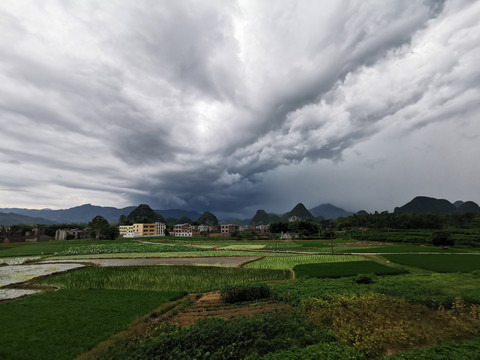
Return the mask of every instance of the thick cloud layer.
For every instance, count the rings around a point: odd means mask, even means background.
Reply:
[[[0,165],[0,200],[3,207],[69,207],[87,202],[103,205],[121,206],[146,202],[157,208],[181,207],[247,216],[260,207],[273,211],[284,211],[301,201],[310,206],[329,201],[353,210],[390,209],[420,194],[457,199],[480,201],[477,183],[480,173],[472,163],[480,155],[478,114],[480,106],[480,36],[480,2],[464,1],[237,1],[181,2],[135,1],[33,1],[9,0],[0,3]]]

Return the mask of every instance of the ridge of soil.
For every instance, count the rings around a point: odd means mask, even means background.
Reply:
[[[244,316],[252,316],[258,313],[289,307],[287,304],[280,302],[274,302],[269,300],[253,302],[246,302],[234,304],[227,304],[222,301],[220,297],[220,293],[218,291],[203,294],[191,295],[192,305],[182,308],[177,308],[164,315],[154,320],[155,323],[167,321],[173,323],[179,324],[181,326],[188,326],[201,319],[212,317],[222,317],[228,319]]]

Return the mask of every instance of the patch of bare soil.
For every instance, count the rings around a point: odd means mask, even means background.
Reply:
[[[162,317],[156,319],[155,322],[167,321],[184,326],[190,325],[199,320],[210,317],[221,317],[229,319],[244,316],[253,316],[254,314],[289,307],[285,303],[265,301],[267,302],[253,302],[234,304],[226,304],[222,302],[219,291],[198,295],[191,295],[192,305],[183,309],[179,308],[174,309]]]

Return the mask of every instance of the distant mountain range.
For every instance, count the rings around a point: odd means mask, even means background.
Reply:
[[[52,224],[56,223],[60,224],[77,223],[87,223],[92,220],[95,216],[99,215],[107,219],[110,224],[117,224],[121,215],[129,215],[132,211],[136,209],[136,206],[131,206],[119,209],[114,207],[108,207],[96,206],[89,204],[84,204],[73,208],[57,210],[45,209],[38,210],[34,209],[8,208],[0,208],[0,213],[6,213],[25,216],[26,218],[18,217],[18,222],[7,221],[5,216],[5,224],[0,216],[0,225],[27,224]],[[169,209],[165,210],[154,210],[165,218],[179,218],[183,216],[187,216],[193,219],[199,218],[201,214],[197,212],[193,211],[177,209]],[[31,220],[35,217],[35,221]]]
[[[19,224],[31,225],[36,224],[53,224],[54,222],[41,218],[28,216],[12,213],[6,213],[0,212],[0,226],[9,226]]]
[[[133,206],[122,208],[96,206],[89,204],[61,210],[44,209],[38,210],[15,208],[0,208],[0,225],[31,224],[52,224],[87,223],[98,215],[102,216],[107,219],[110,224],[117,224],[122,215],[127,216],[137,207]],[[226,219],[221,222],[241,225],[252,224],[250,225],[267,224],[282,221],[314,219],[334,219],[351,216],[353,213],[328,203],[319,205],[308,210],[300,202],[290,211],[284,214],[267,213],[263,210],[258,210],[252,219]],[[444,214],[459,212],[480,212],[480,207],[474,201],[457,201],[453,203],[444,199],[439,199],[423,196],[418,196],[401,207],[395,207],[394,212],[426,213],[433,212]],[[202,215],[195,211],[176,209],[168,209],[164,210],[153,210],[165,219],[187,217],[195,221]]]

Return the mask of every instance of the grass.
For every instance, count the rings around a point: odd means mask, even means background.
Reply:
[[[417,267],[438,272],[470,272],[476,270],[480,270],[480,255],[450,254],[394,254],[392,255],[384,255],[384,257],[390,260],[390,261],[405,265]]]
[[[244,284],[248,283],[290,279],[292,274],[288,271],[276,270],[266,270],[235,268],[222,268],[187,266],[133,266],[131,267],[91,267],[68,273],[58,275],[39,281],[39,283],[60,286],[70,289],[125,289],[167,291],[202,292],[215,290],[227,285]]]
[[[244,265],[244,268],[269,269],[291,269],[295,266],[300,264],[319,263],[349,262],[358,261],[366,261],[365,257],[352,255],[290,255],[288,256],[281,256],[271,257],[267,256],[264,258]]]
[[[71,359],[88,350],[109,337],[127,327],[133,320],[151,311],[165,302],[180,297],[182,293],[174,292],[97,290],[59,290],[31,296],[23,299],[0,304],[0,321],[2,328],[0,335],[0,359]]]
[[[406,252],[410,253],[421,252],[448,253],[470,252],[475,251],[471,249],[457,248],[445,248],[440,247],[419,245],[404,244],[400,245],[396,244],[394,245],[384,245],[364,247],[344,247],[346,248],[339,247],[334,250],[338,252],[361,253],[397,253]]]
[[[397,274],[405,273],[408,271],[383,265],[370,261],[353,261],[355,262],[332,263],[305,264],[297,265],[293,268],[297,277],[316,277],[323,278],[328,277],[333,278],[353,276],[360,274],[366,274],[370,273],[378,275]]]

